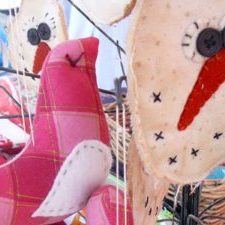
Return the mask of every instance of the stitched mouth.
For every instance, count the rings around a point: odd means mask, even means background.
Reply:
[[[44,42],[40,42],[37,48],[35,55],[33,67],[33,73],[37,73],[36,74],[40,72],[42,68],[42,66],[48,54],[51,50],[48,44]]]
[[[225,49],[221,49],[217,54],[206,61],[202,69],[192,90],[187,100],[182,113],[179,120],[178,125],[178,130],[181,131],[185,130],[188,126],[190,126],[196,117],[200,112],[201,109],[206,103],[225,81]]]

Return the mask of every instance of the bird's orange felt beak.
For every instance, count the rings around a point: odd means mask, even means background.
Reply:
[[[38,73],[41,71],[42,67],[43,64],[46,57],[51,50],[47,43],[43,42],[41,42],[38,46],[36,52],[34,60],[33,68],[33,72],[37,74]]]
[[[219,88],[223,83],[225,80],[225,49],[221,49],[217,54],[206,61],[190,94],[185,105],[182,113],[179,120],[178,125],[178,130],[182,131],[183,130],[184,130],[192,123],[195,118],[199,113],[201,109],[212,96]]]

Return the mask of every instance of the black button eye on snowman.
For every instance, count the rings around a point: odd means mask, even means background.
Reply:
[[[32,28],[30,29],[29,29],[27,33],[28,41],[33,45],[38,45],[40,42],[40,37],[39,37],[37,29],[33,28]]]
[[[198,52],[203,56],[205,57],[209,57],[209,58],[215,55],[224,47],[225,47],[225,29],[221,31],[217,30],[213,28],[207,28],[200,32],[200,33],[198,36],[196,43],[196,47]]]
[[[181,44],[183,52],[186,58],[196,63],[204,63],[207,59],[212,57],[216,55],[224,48],[225,48],[225,18],[217,23],[214,22],[216,21],[210,21],[209,19],[201,18],[188,25],[182,38]]]
[[[39,24],[38,29],[38,33],[41,39],[44,40],[49,40],[51,36],[51,30],[48,24],[44,23],[40,23],[42,24]]]
[[[28,40],[31,44],[32,45],[38,45],[41,41],[42,40],[46,41],[50,39],[51,37],[51,30],[48,24],[44,23],[43,23],[39,24],[39,25],[37,29],[33,28],[29,29],[27,33],[27,36]]]

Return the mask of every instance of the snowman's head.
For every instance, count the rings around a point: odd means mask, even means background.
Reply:
[[[158,176],[167,178],[168,180],[183,183],[198,181],[205,178],[212,168],[225,160],[225,106],[225,4],[224,0],[170,0],[166,1],[150,0],[138,0],[135,21],[131,26],[129,50],[129,63],[130,67],[129,82],[129,96],[132,113],[134,129],[134,136],[138,145],[140,155],[146,171],[154,171]],[[93,4],[86,0],[81,0],[91,12],[96,12],[93,17],[96,21],[111,22],[116,21],[115,16],[121,14],[127,8],[131,11],[136,2],[125,0],[118,3],[111,3],[103,7],[99,7],[104,1],[96,0]],[[110,6],[115,11],[114,16],[107,13],[107,20],[105,14]],[[122,16],[117,16],[119,20]]]
[[[221,0],[211,1],[213,0],[187,1],[180,0],[160,1],[155,0],[149,1],[145,0],[140,7],[137,19],[131,35],[130,56],[130,87],[129,91],[134,125],[134,133],[140,149],[140,154],[146,170],[152,170],[160,176],[176,182],[185,183],[201,180],[206,176],[212,168],[225,160],[225,109],[224,105],[225,101],[225,2]]]
[[[10,24],[8,31],[9,35],[9,42],[10,56],[13,66],[16,67],[18,66],[20,69],[24,67],[30,72],[38,73],[41,69],[44,60],[50,50],[59,43],[65,41],[67,38],[66,26],[65,25],[63,13],[59,4],[57,0],[37,0],[33,1],[27,0],[23,0],[20,8],[19,12]]]

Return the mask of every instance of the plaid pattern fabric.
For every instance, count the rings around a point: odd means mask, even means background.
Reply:
[[[36,225],[51,224],[59,222],[65,219],[60,217],[54,218],[31,218],[31,216],[45,198],[51,188],[55,178],[62,164],[77,142],[88,139],[97,139],[105,144],[109,145],[109,138],[107,126],[97,89],[95,70],[95,64],[98,48],[98,40],[94,38],[88,38],[75,41],[69,41],[60,45],[50,52],[46,60],[43,67],[40,87],[37,104],[36,113],[34,120],[34,143],[30,140],[24,149],[22,155],[14,162],[0,170],[0,178],[1,182],[0,189],[0,206],[1,218],[0,225]],[[72,59],[76,59],[83,53],[82,57],[75,67],[72,67],[69,61],[64,56],[68,53]],[[83,125],[89,126],[86,120],[93,122],[87,133],[83,131]],[[59,130],[59,124],[63,125],[63,130]],[[76,124],[76,127],[70,126],[68,124]],[[78,130],[78,132],[73,132],[73,130]],[[73,115],[71,117],[66,115]],[[64,116],[58,116],[59,114]]]
[[[132,210],[130,205],[128,201],[127,204],[127,210],[126,208],[127,216],[127,224],[126,224],[125,219],[124,193],[120,190],[119,191],[119,202],[117,203],[117,196],[116,189],[115,187],[110,185],[106,185],[97,190],[91,197],[88,203],[86,211],[87,215],[86,217],[87,219],[87,225],[115,225],[117,221],[117,204],[118,204],[119,209],[119,213],[118,215],[119,221],[118,221],[120,225],[133,225],[134,224],[133,219]]]

